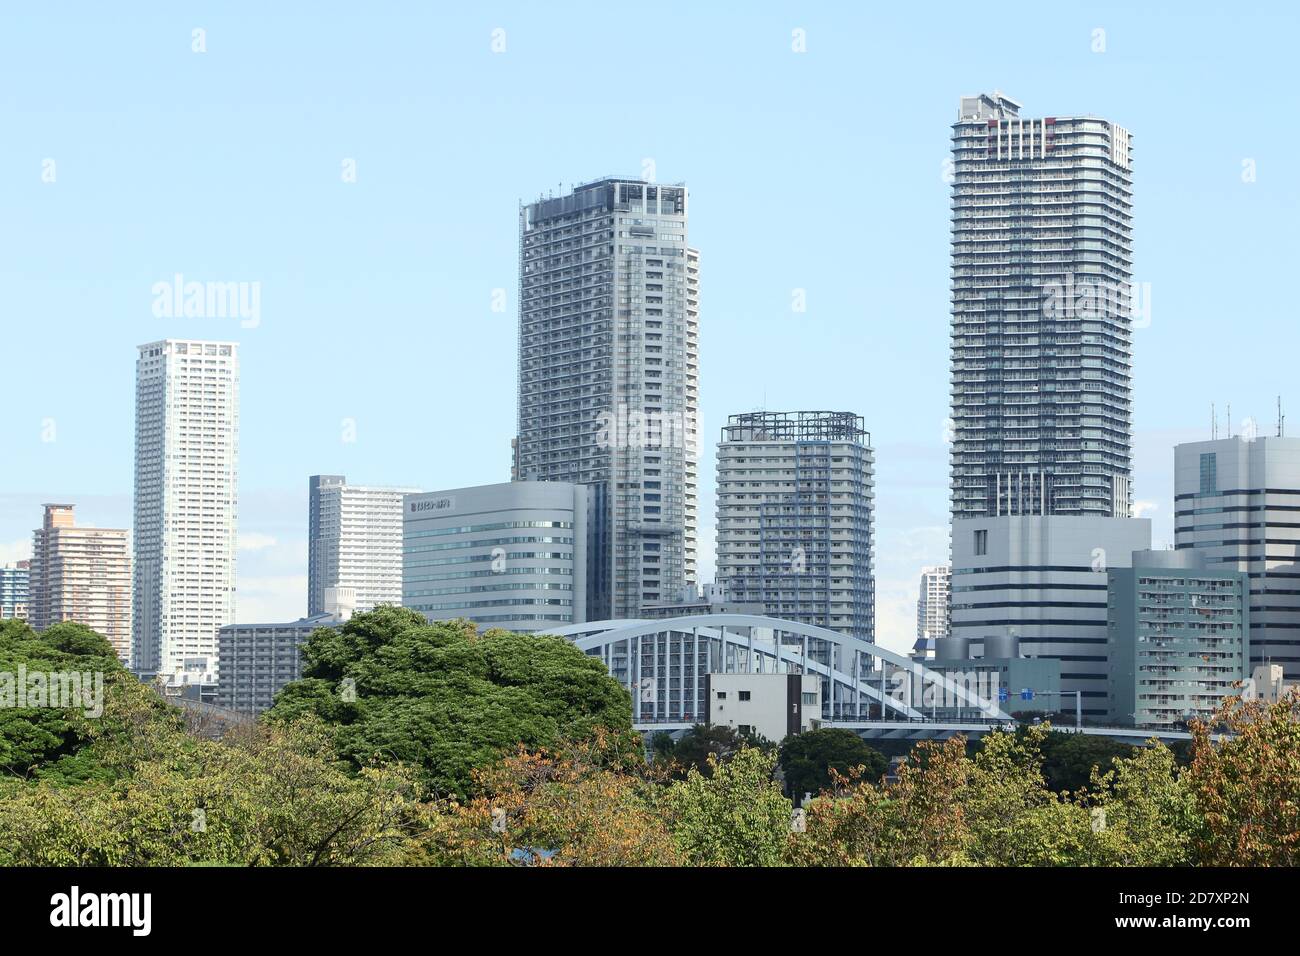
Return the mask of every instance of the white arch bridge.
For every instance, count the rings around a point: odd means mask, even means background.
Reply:
[[[941,698],[946,715],[994,726],[1013,719],[998,706],[994,695],[981,696],[977,689],[878,645],[818,626],[763,616],[728,613],[695,615],[656,620],[616,620],[576,624],[542,632],[567,638],[588,655],[600,657],[612,675],[630,691],[633,701],[633,725],[639,730],[679,730],[708,720],[705,677],[709,673],[801,673],[821,676],[822,720],[844,727],[870,721],[927,722],[925,711]]]

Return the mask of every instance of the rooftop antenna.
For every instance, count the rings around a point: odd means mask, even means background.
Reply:
[[[1217,440],[1217,417],[1214,403],[1212,401],[1211,406],[1211,436],[1212,440]]]
[[[1283,411],[1280,394],[1277,398],[1277,437],[1284,437],[1284,425],[1285,417]]]
[[[1227,411],[1229,438],[1233,437],[1233,422],[1231,414],[1231,406],[1229,402],[1227,405]]]

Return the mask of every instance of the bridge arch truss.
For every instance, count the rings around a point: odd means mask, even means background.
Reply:
[[[863,721],[873,716],[911,721],[926,720],[925,705],[915,689],[925,688],[982,720],[1011,720],[996,703],[965,684],[909,658],[869,642],[814,625],[757,615],[735,614],[704,614],[657,620],[613,620],[570,625],[544,632],[568,639],[586,654],[600,658],[633,697],[633,724],[641,729],[679,727],[708,721],[708,703],[704,696],[707,673],[802,673],[819,675],[822,683],[823,720],[834,722]]]

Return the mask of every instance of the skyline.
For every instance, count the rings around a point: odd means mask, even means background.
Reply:
[[[737,117],[679,110],[682,130],[629,133],[611,118],[586,137],[510,150],[508,131],[542,95],[526,92],[491,116],[445,118],[486,138],[432,175],[401,155],[403,145],[437,146],[396,125],[365,135],[360,110],[402,57],[341,97],[351,136],[322,134],[295,152],[285,131],[265,128],[279,108],[244,116],[262,135],[255,149],[222,148],[224,125],[255,79],[274,78],[273,43],[295,36],[319,82],[311,39],[338,46],[345,27],[272,17],[250,35],[235,17],[206,18],[207,54],[191,54],[188,15],[154,16],[138,35],[97,15],[27,33],[22,50],[0,38],[1,57],[36,89],[3,166],[5,280],[14,314],[42,317],[6,325],[15,353],[36,356],[62,342],[57,380],[36,360],[11,369],[11,387],[24,399],[1,410],[6,448],[16,450],[21,478],[0,488],[0,563],[27,556],[43,501],[73,500],[89,526],[130,527],[132,354],[140,342],[183,337],[240,341],[243,367],[238,621],[288,620],[306,612],[306,477],[342,473],[363,484],[460,487],[509,478],[517,304],[516,205],[557,175],[574,184],[614,171],[638,174],[652,158],[658,182],[685,181],[693,194],[691,244],[704,252],[701,292],[701,580],[713,580],[714,445],[727,416],[759,408],[842,408],[863,416],[876,452],[878,639],[893,649],[911,645],[919,568],[947,560],[948,187],[942,173],[959,96],[997,88],[1024,102],[1027,115],[1097,113],[1135,133],[1135,279],[1152,282],[1152,326],[1134,332],[1135,501],[1156,526],[1156,545],[1172,543],[1173,444],[1209,437],[1209,403],[1234,405],[1235,428],[1250,414],[1271,435],[1274,397],[1289,380],[1284,352],[1260,347],[1288,318],[1262,303],[1285,302],[1294,191],[1284,180],[1296,134],[1266,121],[1279,105],[1256,79],[1254,104],[1240,96],[1243,75],[1263,76],[1282,32],[1220,19],[1194,27],[1142,14],[1092,10],[998,24],[990,72],[961,56],[916,63],[894,89],[921,90],[871,124],[872,77],[901,67],[912,47],[894,19],[877,15],[769,13],[743,23],[706,12],[668,53],[717,52],[755,92]],[[584,23],[553,29],[542,16],[518,9],[498,15],[507,49],[490,52],[495,19],[461,15],[436,69],[466,70],[469,103],[482,109],[536,67],[540,49],[591,48]],[[160,319],[152,287],[178,274],[201,281],[261,283],[257,327],[229,319]],[[58,82],[58,68],[92,69],[109,52],[127,62],[162,40],[179,87],[134,104],[129,71],[89,91]],[[211,128],[195,140],[139,136],[197,90]],[[851,42],[891,23],[900,41],[876,67]],[[926,24],[937,46],[981,47],[980,28]],[[794,182],[804,203],[754,202],[756,184]],[[630,96],[658,103],[663,86],[587,92],[609,104]],[[358,37],[416,46],[382,15]],[[861,130],[834,126],[842,101],[858,102]],[[1218,106],[1211,149],[1189,132]],[[872,183],[842,215],[843,180]],[[1223,280],[1206,282],[1198,255],[1213,254]],[[1162,87],[1139,79],[1158,65],[1175,66]],[[98,116],[116,93],[121,130]],[[1091,30],[1105,24],[1107,51],[1091,53]],[[807,53],[791,51],[791,29],[807,29]],[[72,110],[85,125],[57,130],[53,119]],[[340,163],[356,157],[357,182],[340,181]],[[1259,339],[1240,333],[1242,313],[1258,320]],[[56,182],[39,181],[44,158],[56,159]],[[1257,181],[1243,182],[1243,160],[1256,159]],[[756,155],[736,131],[760,134]],[[799,289],[808,311],[791,311]],[[178,187],[201,182],[206,197]],[[357,441],[342,440],[351,418]]]

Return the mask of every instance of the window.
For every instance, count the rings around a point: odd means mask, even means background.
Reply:
[[[1217,491],[1217,453],[1200,454],[1200,494],[1211,494]]]
[[[977,556],[982,556],[987,554],[987,538],[988,534],[987,530],[976,530],[974,533],[974,554]]]
[[[751,698],[751,691],[738,691],[738,699],[741,701],[749,701]]]
[[[727,696],[726,692],[720,691],[716,693],[717,700],[725,700]]]
[[[813,692],[802,692],[801,697],[801,701],[803,705],[815,705],[817,702],[817,694]]]

